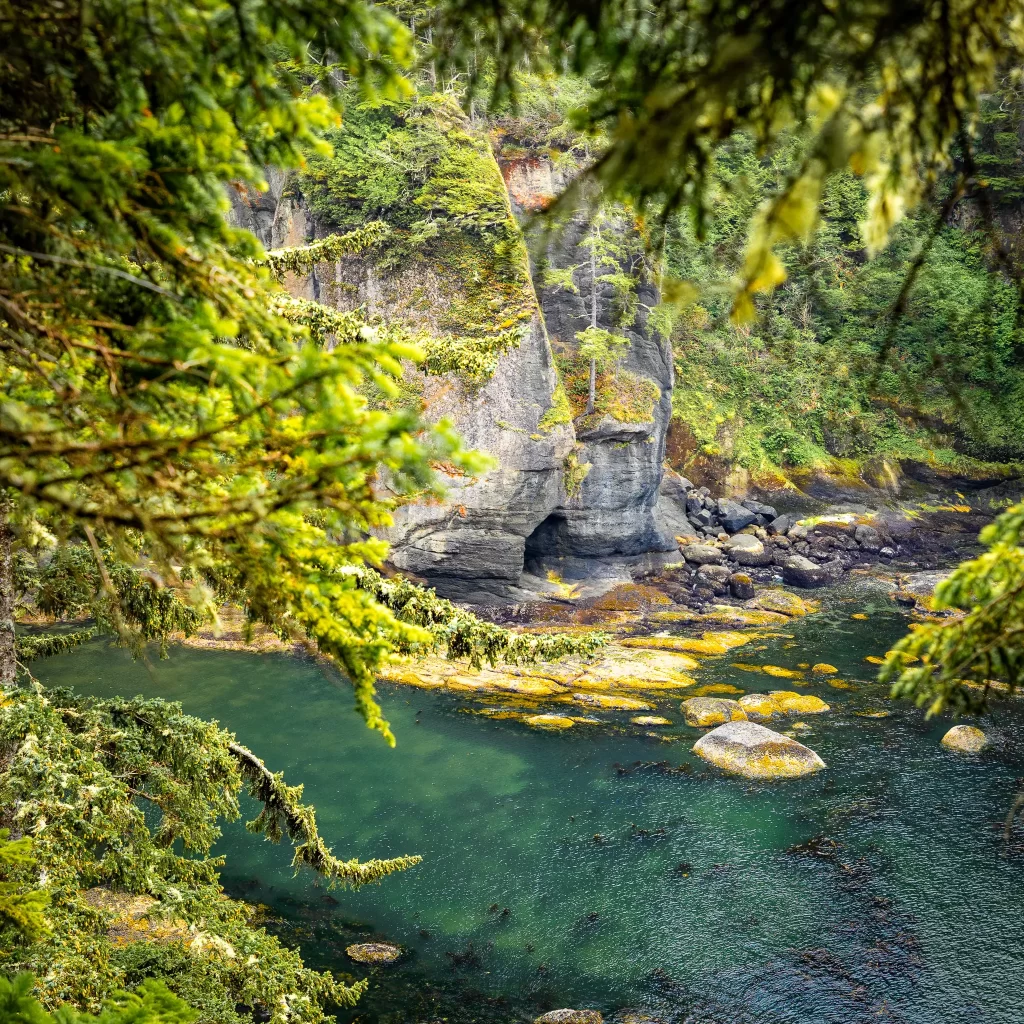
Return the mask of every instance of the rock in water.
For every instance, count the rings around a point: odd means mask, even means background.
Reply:
[[[731,721],[704,735],[693,747],[694,753],[727,772],[751,779],[766,780],[795,778],[815,772],[826,767],[819,755],[797,741],[750,721]]]
[[[947,748],[956,752],[974,754],[979,753],[989,742],[985,733],[975,726],[963,725],[951,727],[942,738],[941,744]]]
[[[755,589],[751,577],[743,573],[737,573],[731,575],[728,580],[731,593],[734,598],[741,600],[751,599],[755,597]]]
[[[536,1018],[533,1024],[603,1024],[603,1018],[599,1011],[593,1010],[557,1009],[546,1013]]]
[[[738,702],[730,699],[710,697],[692,697],[683,702],[681,706],[687,725],[698,727],[708,727],[746,718],[746,714]]]
[[[401,957],[402,951],[399,947],[385,943],[364,943],[351,945],[346,948],[346,954],[353,960],[360,963],[373,964],[392,963]]]
[[[786,560],[783,567],[783,580],[792,585],[809,588],[820,587],[829,582],[829,573],[809,559],[801,555],[791,555]]]

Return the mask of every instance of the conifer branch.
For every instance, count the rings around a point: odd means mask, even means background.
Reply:
[[[263,834],[271,841],[278,844],[285,833],[295,846],[293,865],[297,871],[305,865],[328,879],[332,885],[339,883],[353,888],[379,881],[388,875],[411,867],[423,861],[420,856],[406,856],[362,862],[355,859],[343,861],[334,856],[318,833],[314,807],[299,803],[304,787],[286,785],[282,773],[272,773],[262,760],[244,746],[233,741],[228,743],[228,749],[238,763],[251,795],[263,804],[263,809],[256,819],[246,823],[247,830],[256,834]]]

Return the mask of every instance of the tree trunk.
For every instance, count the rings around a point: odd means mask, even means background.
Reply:
[[[10,503],[4,495],[0,500],[0,686],[11,686],[15,684],[17,667],[14,626],[14,614],[15,602],[12,553],[13,531],[9,519]]]
[[[591,328],[597,329],[597,272],[596,249],[596,236],[591,246],[590,257],[591,281],[591,311],[590,324]],[[588,403],[586,411],[587,415],[593,414],[595,410],[596,398],[596,359],[591,357],[589,371],[589,382]]]

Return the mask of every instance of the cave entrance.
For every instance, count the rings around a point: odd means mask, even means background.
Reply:
[[[524,570],[530,571],[529,566],[531,562],[547,557],[562,556],[568,553],[567,523],[565,517],[557,513],[552,513],[543,520],[526,539],[524,553]]]

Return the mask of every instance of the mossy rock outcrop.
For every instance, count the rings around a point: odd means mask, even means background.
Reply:
[[[941,740],[941,744],[948,749],[958,753],[975,754],[980,753],[989,743],[987,735],[978,727],[967,725],[958,725],[949,729]]]
[[[574,727],[576,723],[572,718],[555,714],[539,714],[526,717],[524,720],[525,724],[531,727],[536,728],[552,730],[564,730]]]
[[[778,702],[768,694],[748,694],[739,698],[738,702],[748,718],[755,721],[766,720],[783,715],[783,711]]]
[[[725,698],[711,697],[694,697],[683,702],[681,708],[687,724],[696,727],[709,727],[736,720],[744,720],[746,716],[744,709],[737,701]]]
[[[760,592],[752,599],[745,603],[745,608],[779,613],[791,617],[802,617],[817,611],[819,606],[816,602],[806,599],[780,588],[770,588]]]
[[[694,746],[693,751],[703,759],[729,773],[756,780],[773,780],[799,778],[827,767],[818,754],[797,741],[751,721],[733,721],[722,725],[703,736]]]

